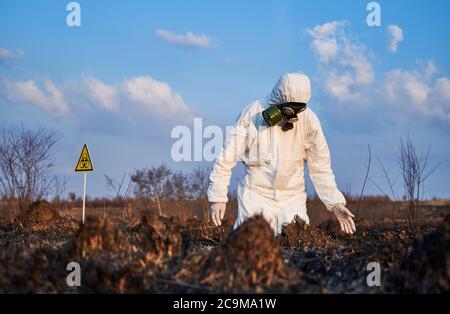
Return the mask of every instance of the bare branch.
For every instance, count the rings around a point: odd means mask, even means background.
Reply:
[[[389,197],[385,191],[371,178],[369,177],[368,179],[385,197],[389,198]]]
[[[420,201],[424,194],[424,183],[437,168],[439,164],[429,169],[428,164],[431,149],[430,145],[425,152],[419,154],[409,135],[405,140],[401,139],[399,153],[397,157],[402,177],[405,194],[405,198],[408,204],[408,211],[409,221],[411,226],[416,219],[418,214],[417,211],[420,205]]]
[[[390,177],[386,169],[381,161],[378,156],[376,158],[382,170],[383,174],[385,178],[388,183],[389,187],[391,191],[393,200],[397,199],[393,188],[393,184],[390,179]]]
[[[365,187],[369,174],[371,163],[371,149],[369,143],[368,146],[368,160],[367,169],[365,177],[361,191],[360,195],[356,212],[356,216],[358,216],[360,207],[362,200],[363,195]]]
[[[0,196],[18,200],[19,209],[25,207],[31,202],[37,199],[48,197],[50,193],[59,192],[60,186],[64,182],[51,175],[55,162],[53,158],[53,152],[56,142],[56,137],[55,133],[43,128],[35,130],[28,130],[21,124],[20,126],[3,128],[0,133]]]

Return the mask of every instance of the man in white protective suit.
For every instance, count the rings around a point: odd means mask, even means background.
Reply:
[[[304,174],[304,165],[306,161],[312,181],[319,197],[329,211],[333,212],[338,220],[343,232],[353,234],[356,230],[352,213],[345,207],[346,203],[344,196],[337,187],[331,165],[330,153],[318,117],[307,105],[311,96],[311,84],[308,77],[301,73],[287,73],[281,77],[266,100],[253,102],[244,109],[230,132],[226,146],[216,160],[210,176],[210,182],[207,193],[210,204],[210,214],[215,225],[221,225],[226,208],[228,190],[232,169],[240,159],[244,164],[246,171],[245,176],[238,186],[238,215],[234,228],[238,227],[249,217],[260,213],[267,220],[276,234],[280,234],[283,224],[290,223],[297,216],[309,224],[306,206],[306,197]]]

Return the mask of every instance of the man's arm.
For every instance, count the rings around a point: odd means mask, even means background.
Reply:
[[[315,114],[311,111],[309,111],[309,119],[307,119],[306,134],[306,148],[305,146],[308,167],[310,176],[319,197],[329,211],[333,211],[334,207],[339,204],[345,205],[346,203],[344,196],[337,187],[334,175],[331,166],[331,158],[327,143],[319,120]]]
[[[318,118],[312,111],[309,111],[310,117],[308,121],[306,141],[306,150],[307,162],[310,176],[320,199],[324,203],[328,210],[333,212],[340,224],[342,231],[348,234],[352,234],[357,230],[353,219],[354,215],[345,207],[346,203],[344,196],[337,187],[331,165],[331,159],[329,149]]]
[[[228,189],[233,168],[234,168],[239,158],[246,148],[247,136],[247,132],[250,121],[250,118],[246,107],[237,120],[234,126],[231,130],[225,147],[217,158],[210,175],[210,181],[207,193],[208,199],[210,203],[224,203],[228,202]]]

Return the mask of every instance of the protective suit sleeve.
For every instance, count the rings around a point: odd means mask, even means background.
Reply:
[[[345,199],[342,193],[338,190],[333,172],[331,166],[331,158],[328,146],[319,120],[315,114],[310,110],[310,119],[308,119],[306,136],[305,143],[306,141],[305,149],[309,174],[319,197],[329,211],[332,211],[337,204],[347,205]]]
[[[230,130],[226,145],[225,147],[216,159],[211,173],[209,179],[210,180],[207,195],[209,202],[220,203],[224,203],[228,202],[228,189],[233,168],[234,168],[239,158],[246,149],[247,132],[250,121],[247,107],[240,115],[232,129]]]

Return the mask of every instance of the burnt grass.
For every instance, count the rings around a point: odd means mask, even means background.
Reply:
[[[283,228],[282,234],[275,238],[267,222],[260,216],[251,217],[237,231],[232,231],[232,225],[228,222],[217,228],[208,222],[199,220],[160,217],[147,213],[131,221],[114,218],[89,217],[83,226],[71,217],[55,210],[47,202],[38,202],[11,222],[0,226],[0,293],[215,293],[219,292],[240,293],[444,293],[450,290],[450,217],[438,223],[419,224],[411,228],[402,224],[357,221],[357,233],[351,236],[343,235],[334,219],[319,225],[307,225],[298,219]],[[65,268],[69,262],[78,262],[81,267],[82,281],[80,287],[69,287],[65,280],[70,271]],[[368,287],[365,280],[369,272],[366,267],[371,261],[381,264],[381,287]]]

